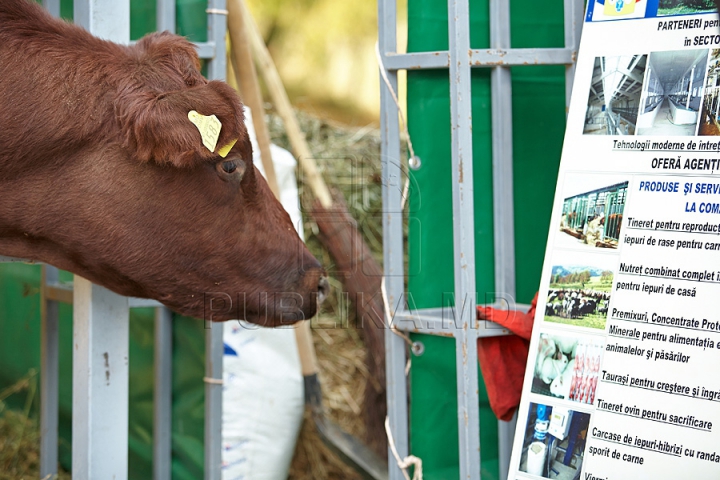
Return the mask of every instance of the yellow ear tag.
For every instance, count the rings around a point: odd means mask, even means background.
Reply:
[[[189,119],[198,129],[201,135],[203,144],[206,148],[212,152],[215,150],[222,125],[218,118],[214,115],[207,116],[200,114],[195,110],[191,110],[188,114]]]
[[[236,143],[238,139],[234,139],[229,143],[225,146],[219,149],[217,153],[223,158],[225,158]]]

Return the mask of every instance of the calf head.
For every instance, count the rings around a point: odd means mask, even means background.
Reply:
[[[191,43],[171,34],[153,34],[129,48],[98,40],[78,28],[43,17],[39,18],[69,38],[80,37],[87,52],[76,49],[77,42],[66,42],[73,48],[51,57],[32,55],[23,62],[12,62],[15,53],[0,45],[0,74],[9,79],[0,104],[0,254],[44,261],[79,274],[120,294],[156,299],[181,314],[214,320],[239,318],[265,325],[290,323],[313,316],[328,287],[321,267],[299,238],[290,219],[252,163],[252,149],[243,121],[242,106],[235,92],[224,83],[204,80],[199,71],[199,60]],[[187,117],[190,112],[216,117],[221,125],[215,148],[208,147],[196,125]],[[62,74],[76,81],[63,84],[41,79],[29,87],[24,79],[31,69],[64,69]],[[39,110],[48,112],[41,127],[15,114]],[[0,44],[9,31],[0,29]],[[22,149],[16,138],[26,139]],[[34,41],[43,41],[41,32]]]

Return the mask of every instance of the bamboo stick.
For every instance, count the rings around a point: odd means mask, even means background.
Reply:
[[[232,4],[243,10],[242,14],[249,43],[276,109],[285,124],[286,131],[292,148],[304,174],[304,182],[309,185],[315,197],[325,209],[333,206],[333,197],[319,172],[304,135],[302,132],[276,67],[253,18],[243,0],[229,0],[228,5]]]
[[[276,198],[280,199],[280,193],[270,151],[270,138],[265,119],[262,97],[256,72],[252,58],[251,48],[246,27],[248,19],[243,18],[249,13],[243,7],[242,0],[227,0],[228,16],[228,28],[230,35],[234,60],[233,65],[236,77],[239,82],[243,100],[253,113],[253,122],[267,182]]]

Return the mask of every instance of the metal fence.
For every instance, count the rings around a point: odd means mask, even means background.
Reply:
[[[583,0],[564,0],[565,48],[510,48],[510,2],[490,1],[490,49],[470,49],[469,0],[448,0],[449,49],[445,51],[406,53],[397,53],[397,5],[395,0],[378,0],[379,46],[385,76],[396,92],[398,70],[448,69],[450,81],[452,148],[451,164],[453,189],[454,298],[464,303],[455,305],[450,330],[442,309],[408,310],[404,302],[405,267],[403,257],[403,220],[401,192],[397,187],[397,179],[403,178],[397,105],[389,88],[381,80],[381,121],[383,177],[383,228],[384,268],[388,303],[393,307],[402,302],[402,307],[388,322],[410,331],[427,334],[452,334],[456,343],[458,417],[461,479],[480,479],[480,456],[478,406],[477,337],[503,334],[502,330],[475,319],[475,308],[461,308],[476,303],[474,242],[472,122],[470,68],[491,68],[493,179],[493,205],[495,261],[495,285],[498,298],[511,299],[515,297],[515,270],[513,200],[512,102],[510,66],[518,65],[566,65],[566,105],[569,101],[584,10]],[[402,339],[386,330],[387,369],[387,395],[389,424],[400,457],[408,455],[408,399],[405,372],[405,346]],[[507,476],[515,423],[498,421],[501,479]],[[399,480],[404,477],[399,467],[391,465],[390,480]],[[502,308],[516,307],[503,302]]]

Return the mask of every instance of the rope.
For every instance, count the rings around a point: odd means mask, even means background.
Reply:
[[[414,465],[414,471],[412,480],[423,480],[422,467],[422,460],[414,455],[409,455],[403,459],[401,459],[397,451],[390,427],[389,423],[389,419],[386,415],[385,424],[385,428],[390,448],[399,468],[402,470],[403,475],[406,480],[411,480],[407,471],[409,467]]]
[[[420,159],[415,154],[406,121],[397,96],[387,76],[386,68],[385,68],[379,48],[379,43],[376,41],[375,48],[376,57],[382,78],[388,89],[398,110],[402,130],[406,137],[410,154],[409,162],[412,166],[413,163],[417,164]],[[403,187],[401,203],[401,210],[404,210],[405,205],[409,190],[409,175]]]
[[[385,317],[390,323],[390,328],[391,332],[397,335],[403,339],[411,347],[413,343],[408,336],[395,327],[392,323],[390,319],[392,318],[389,306],[387,293],[385,283],[385,277],[383,276],[381,283],[381,291],[384,308],[385,312]]]
[[[410,157],[409,162],[411,166],[419,164],[420,159],[415,154],[406,121],[397,96],[387,76],[387,72],[379,49],[379,43],[376,42],[375,47],[376,57],[382,78],[390,93],[398,111],[402,130],[407,140]],[[423,480],[421,459],[413,455],[400,459],[389,424],[389,419],[386,415],[385,424],[385,429],[389,445],[393,455],[406,480],[411,480],[407,470],[411,466],[415,466],[412,480]],[[401,338],[408,346],[412,347],[413,343],[409,337],[398,329],[392,324],[391,315],[386,287],[385,276],[383,276],[381,282],[381,291],[384,308],[385,317],[389,323],[390,331]],[[404,211],[405,206],[409,191],[410,180],[408,175],[403,187],[401,201],[401,211]],[[405,376],[408,376],[411,365],[411,355],[408,355],[405,371]]]

